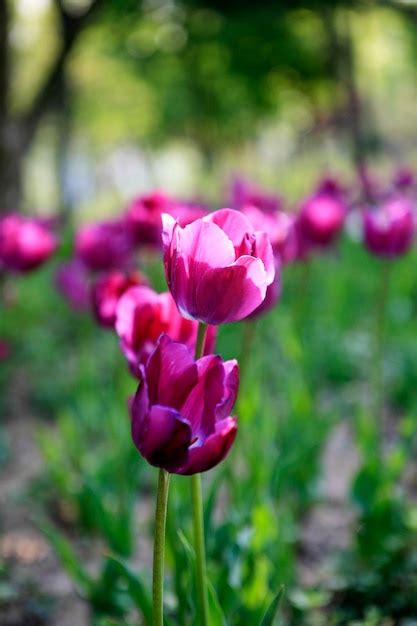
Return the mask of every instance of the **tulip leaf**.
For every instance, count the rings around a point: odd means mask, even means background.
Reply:
[[[266,611],[260,623],[260,626],[272,626],[277,613],[281,603],[284,592],[284,586],[281,586],[281,588],[273,599]]]
[[[212,584],[208,581],[208,586],[209,620],[210,626],[227,626],[225,616],[219,602],[217,594]]]
[[[133,572],[129,565],[115,556],[109,554],[108,558],[117,568],[122,578],[124,578],[128,586],[129,595],[137,608],[142,614],[145,626],[150,626],[152,623],[152,606],[150,594],[137,572]]]

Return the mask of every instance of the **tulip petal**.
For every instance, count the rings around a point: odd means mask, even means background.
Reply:
[[[191,429],[189,424],[176,409],[158,405],[154,405],[139,421],[139,426],[133,419],[132,426],[132,436],[136,446],[144,457],[153,465],[172,471],[187,461],[189,448],[191,440]]]
[[[265,297],[268,281],[263,261],[247,255],[241,257],[234,263],[228,267],[208,270],[201,278],[197,286],[195,298],[196,304],[196,309],[199,313],[199,319],[204,322],[216,325],[224,323],[238,321],[246,317],[259,306]]]
[[[204,278],[205,273],[215,268],[228,266],[235,261],[235,251],[232,243],[225,233],[215,224],[200,219],[182,229],[176,225],[173,234],[174,243],[171,261],[166,263],[168,282],[173,295],[179,309],[183,316],[199,319],[196,304],[196,292],[200,283]]]
[[[232,242],[235,248],[239,247],[245,235],[253,233],[253,228],[247,217],[241,212],[229,208],[225,208],[214,212],[205,217],[203,221],[209,221],[219,226]]]
[[[178,410],[182,407],[189,393],[198,381],[197,367],[187,347],[180,343],[174,342],[164,333],[160,338],[155,349],[149,358],[146,368],[146,377],[149,387],[149,396],[151,404],[159,404],[172,407]]]
[[[272,247],[269,236],[266,232],[260,231],[255,233],[252,251],[252,256],[262,259],[266,272],[268,285],[273,282],[275,275],[275,261]]]
[[[195,446],[190,448],[188,462],[175,473],[184,475],[189,475],[206,471],[220,463],[227,455],[234,441],[237,431],[237,420],[233,417],[229,417],[225,419],[217,422],[215,432],[207,438],[202,446]]]
[[[221,403],[217,406],[216,413],[216,418],[220,420],[228,416],[232,410],[237,397],[239,386],[239,366],[237,360],[233,359],[234,360],[229,360],[223,363],[225,377],[224,382],[224,394]]]
[[[207,437],[214,432],[215,428],[216,407],[222,401],[224,394],[224,385],[225,373],[223,363],[220,356],[208,355],[210,356],[203,357],[197,361],[198,377],[198,383],[191,392],[181,410],[181,414],[188,419],[191,425],[193,434],[193,438],[201,442]]]

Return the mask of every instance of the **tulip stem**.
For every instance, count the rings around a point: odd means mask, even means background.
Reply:
[[[384,342],[388,300],[389,298],[389,291],[391,263],[388,259],[380,265],[379,288],[376,300],[375,341],[374,347],[373,362],[374,387],[373,392],[373,411],[376,427],[375,437],[381,429],[381,412],[383,408],[384,401],[383,384],[383,362]]]
[[[193,522],[196,562],[197,592],[198,596],[200,619],[200,626],[208,626],[208,601],[205,548],[204,526],[203,505],[201,481],[201,474],[195,474],[191,476],[191,493],[193,513]],[[195,353],[195,360],[199,359],[204,353],[204,347],[207,328],[206,324],[200,322],[198,326]]]
[[[164,470],[160,468],[159,473],[155,520],[154,548],[153,559],[153,626],[163,626],[163,599],[164,577],[165,532],[170,474]]]
[[[202,357],[204,353],[205,340],[207,331],[207,324],[200,322],[198,325],[197,336],[196,340],[195,353],[195,360],[196,360]]]
[[[195,474],[191,476],[191,488],[193,512],[194,539],[195,543],[196,563],[197,589],[200,613],[200,626],[209,626],[208,615],[208,599],[207,588],[206,565],[204,530],[203,505],[201,482],[201,474]]]

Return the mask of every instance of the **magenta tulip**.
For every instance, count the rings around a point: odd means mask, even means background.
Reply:
[[[298,223],[302,236],[313,245],[326,246],[332,243],[341,231],[343,227],[347,211],[346,205],[337,195],[326,193],[319,193],[311,197],[304,202],[299,215]]]
[[[38,219],[27,217],[17,214],[11,214],[0,219],[0,268],[2,264],[6,269],[21,272],[32,270],[39,266],[51,256],[57,247],[57,241],[50,229]]]
[[[207,471],[222,461],[230,450],[237,432],[237,419],[229,415],[236,399],[239,383],[238,365],[235,360],[223,362],[221,357],[213,355],[203,357],[195,362],[185,344],[173,342],[167,335],[162,335],[146,365],[141,367],[141,382],[131,405],[132,435],[135,445],[144,458],[151,464],[172,473],[188,475]]]
[[[369,251],[377,256],[388,257],[396,257],[405,254],[409,249],[413,242],[415,225],[412,205],[408,199],[404,197],[398,197],[388,200],[377,208],[364,211],[363,216],[363,228],[364,242]]]
[[[267,287],[272,283],[275,273],[273,251],[268,235],[264,232],[254,231],[249,221],[242,213],[229,209],[222,209],[194,222],[183,229],[171,216],[163,215],[163,223],[164,262],[168,285],[181,314],[185,317],[214,325],[241,320],[254,311],[264,300]]]
[[[266,295],[264,300],[255,311],[252,312],[248,317],[248,319],[255,319],[265,314],[274,308],[278,302],[281,294],[281,264],[278,256],[276,259],[276,265],[275,276],[274,280],[267,288]]]
[[[148,284],[146,278],[138,272],[125,273],[118,271],[113,271],[98,278],[92,288],[92,299],[94,312],[98,323],[104,327],[113,328],[116,320],[116,309],[121,296],[129,289],[135,286]]]
[[[90,278],[86,268],[82,262],[77,259],[74,259],[60,265],[57,270],[55,276],[55,285],[57,290],[67,301],[72,308],[77,311],[81,311],[90,309]]]
[[[106,271],[114,269],[120,269],[128,267],[131,260],[132,242],[125,222],[118,220],[91,224],[81,227],[76,236],[75,246],[77,255],[90,271]]]
[[[393,183],[395,188],[401,191],[406,191],[415,187],[416,180],[413,172],[410,168],[406,167],[402,167],[396,170],[393,180]]]
[[[116,317],[115,328],[120,340],[121,349],[128,361],[132,373],[136,376],[140,377],[139,365],[145,363],[153,350],[160,335],[164,333],[174,340],[185,344],[190,350],[194,351],[197,334],[197,322],[183,318],[179,313],[173,298],[169,292],[158,294],[150,288],[145,286],[129,288],[121,297],[116,308]],[[210,353],[214,348],[216,335],[214,327],[209,327],[206,338],[204,354]]]

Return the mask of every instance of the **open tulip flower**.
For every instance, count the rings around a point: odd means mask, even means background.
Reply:
[[[268,236],[265,232],[255,231],[247,218],[241,212],[230,209],[222,209],[195,221],[184,228],[169,215],[163,215],[163,230],[164,260],[167,282],[181,314],[185,317],[215,325],[241,320],[254,311],[264,300],[267,287],[273,282],[275,274],[273,250]]]
[[[51,256],[57,247],[57,240],[46,224],[34,218],[27,217],[17,214],[11,214],[0,219],[0,268],[2,265],[7,269],[19,272],[24,272],[37,268]]]
[[[138,272],[125,273],[118,271],[113,271],[98,278],[92,288],[92,295],[93,307],[98,323],[104,327],[114,328],[116,318],[116,313],[117,305],[122,295],[129,289],[134,286],[147,284],[146,278]]]
[[[121,348],[128,361],[131,371],[135,376],[140,377],[139,365],[145,363],[153,350],[160,335],[165,332],[171,339],[185,344],[190,350],[194,350],[197,336],[197,322],[183,318],[179,313],[171,294],[167,292],[159,294],[146,286],[130,287],[119,300],[117,306],[115,327],[121,343]],[[214,348],[216,332],[214,327],[210,327],[207,333],[205,345],[205,354],[211,352]]]
[[[346,205],[341,198],[333,193],[319,193],[312,196],[304,202],[299,215],[298,224],[302,236],[313,245],[322,246],[326,246],[332,243],[341,231],[343,227],[347,211]]]
[[[209,470],[223,460],[232,446],[237,430],[237,419],[229,415],[235,401],[239,384],[238,363],[234,360],[224,362],[220,356],[210,355],[194,361],[187,347],[183,344],[174,342],[166,335],[162,335],[146,365],[141,367],[141,382],[131,405],[132,435],[135,445],[144,458],[151,464],[172,473],[189,475]]]
[[[411,246],[413,241],[415,225],[414,221],[413,208],[409,200],[405,197],[396,197],[386,201],[377,208],[364,211],[363,216],[363,230],[364,242],[369,251],[377,256],[388,257],[396,257],[405,254]]]

